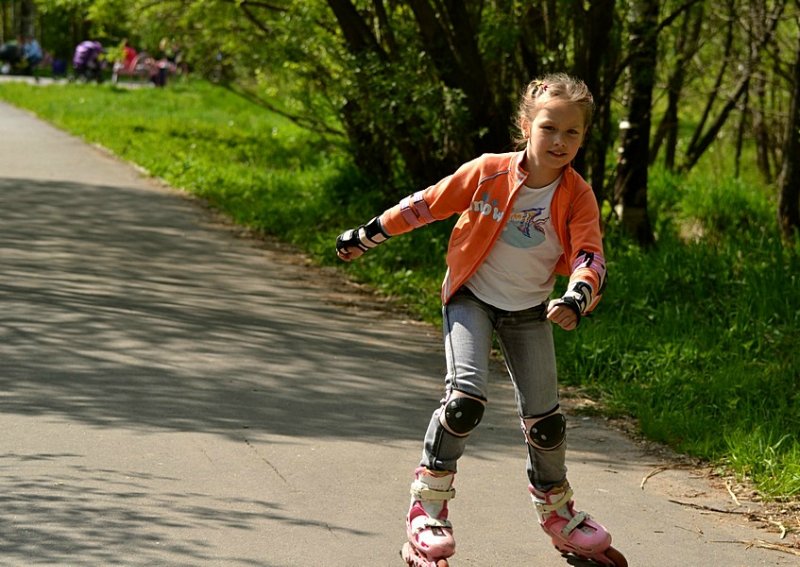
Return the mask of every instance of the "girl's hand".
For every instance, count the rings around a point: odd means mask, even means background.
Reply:
[[[574,330],[578,325],[579,317],[574,308],[568,305],[561,300],[552,300],[549,305],[547,313],[547,318],[554,323],[558,325],[563,329],[567,331]]]
[[[349,262],[363,255],[364,251],[356,247],[346,247],[344,248],[337,248],[337,255],[342,261]]]
[[[349,262],[361,256],[366,252],[384,242],[390,237],[382,228],[379,218],[375,217],[366,224],[353,229],[347,230],[338,236],[336,240],[336,251],[339,258],[344,261]]]

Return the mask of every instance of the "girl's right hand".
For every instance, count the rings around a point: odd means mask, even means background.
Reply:
[[[337,255],[342,261],[349,262],[363,255],[364,253],[362,250],[356,247],[344,247],[340,248],[337,245]]]
[[[386,241],[390,236],[384,232],[384,231],[377,216],[366,224],[353,229],[347,230],[338,236],[336,240],[336,249],[337,255],[341,260],[349,262],[361,256],[367,251]]]

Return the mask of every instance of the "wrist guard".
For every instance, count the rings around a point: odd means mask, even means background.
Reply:
[[[348,248],[358,248],[364,253],[389,239],[390,235],[386,234],[381,225],[379,218],[375,217],[367,223],[354,229],[349,229],[337,237],[336,244],[336,248],[337,252],[346,252]]]
[[[590,304],[592,293],[591,287],[583,281],[578,281],[573,284],[561,298],[557,300],[556,305],[562,305],[567,307],[573,311],[577,317],[577,322],[576,327],[580,322],[581,318]]]

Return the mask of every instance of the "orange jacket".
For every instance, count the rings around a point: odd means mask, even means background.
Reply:
[[[442,287],[442,301],[446,304],[454,294],[476,271],[501,233],[512,210],[514,201],[528,174],[521,166],[525,151],[501,154],[485,154],[461,166],[456,172],[424,190],[405,198],[397,205],[385,211],[380,218],[383,229],[389,235],[401,234],[457,213],[461,214],[451,234],[446,258],[448,269]],[[586,311],[591,311],[599,300],[605,284],[605,266],[598,206],[591,188],[572,167],[568,166],[563,173],[561,181],[554,194],[551,209],[551,218],[564,252],[556,267],[555,273],[570,277],[570,284],[581,281],[589,285],[592,291],[592,298]]]

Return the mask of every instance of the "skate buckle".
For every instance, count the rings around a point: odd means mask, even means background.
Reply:
[[[452,529],[452,524],[449,520],[445,519],[440,519],[432,517],[427,517],[424,523],[419,526],[415,531],[420,532],[424,530],[429,528]]]
[[[567,539],[571,533],[587,519],[590,518],[588,514],[582,511],[578,511],[573,517],[566,525],[562,528],[561,533]]]

